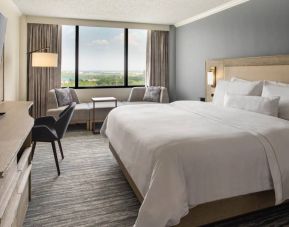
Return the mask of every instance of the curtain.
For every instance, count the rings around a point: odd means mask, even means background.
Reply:
[[[146,58],[146,86],[159,86],[168,87],[169,68],[168,64],[169,58],[169,31],[148,31],[147,43]]]
[[[28,24],[27,31],[27,62],[28,84],[28,100],[33,102],[33,115],[35,118],[47,115],[46,114],[47,108],[47,98],[49,89],[57,88],[61,86],[61,26],[57,25],[41,24]],[[57,53],[58,55],[58,67],[54,68],[44,68],[32,67],[32,54],[28,53],[40,49],[48,47],[48,49],[42,51],[46,52]]]

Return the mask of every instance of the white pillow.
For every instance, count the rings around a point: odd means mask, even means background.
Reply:
[[[253,112],[259,113],[263,114],[277,117],[278,115],[279,101],[280,97],[270,97],[250,96],[246,96],[236,95],[226,94],[224,98],[224,106]]]
[[[236,77],[232,77],[231,80],[233,82],[237,82],[250,84],[255,86],[254,90],[252,92],[253,96],[261,96],[263,87],[263,81],[252,81],[241,79]]]
[[[260,96],[262,92],[262,82],[260,81],[232,81],[218,80],[213,99],[214,104],[223,106],[224,104],[224,97],[226,93],[239,95]]]
[[[275,96],[279,96],[280,97],[279,108],[279,117],[284,119],[289,120],[289,84],[280,83],[276,82],[268,81],[264,81],[263,88],[262,96],[265,97]]]

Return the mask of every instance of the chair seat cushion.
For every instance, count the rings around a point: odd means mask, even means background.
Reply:
[[[34,126],[32,130],[32,139],[33,141],[42,142],[51,142],[57,140],[58,140],[58,136],[56,130],[54,128],[46,126],[42,126],[45,128],[43,128],[40,126]]]

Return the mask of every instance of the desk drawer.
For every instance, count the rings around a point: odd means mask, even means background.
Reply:
[[[26,172],[30,165],[30,171],[28,172],[31,172],[31,166],[30,162],[31,148],[27,148],[23,153],[18,163],[17,169],[18,167],[18,171],[20,174],[20,178],[17,185],[18,188],[21,187],[22,182],[25,181],[25,177]]]
[[[19,179],[20,174],[18,172],[18,175],[16,179],[15,178],[12,185],[10,185],[11,189],[6,193],[3,205],[3,207],[1,207],[0,216],[0,227],[5,227],[12,226],[14,218],[15,218],[20,201],[21,196],[18,192],[17,183]]]
[[[4,173],[2,178],[0,178],[0,205],[2,200],[3,201],[5,195],[8,189],[11,184],[11,183],[17,174],[17,158],[15,157],[12,162],[11,162],[9,166]]]
[[[21,227],[23,224],[25,218],[26,212],[28,208],[29,198],[29,178],[31,173],[31,169],[32,165],[29,165],[24,172],[23,175],[21,182],[19,185],[18,189],[18,193],[22,196],[21,197],[15,220],[14,219],[14,224],[13,226]]]
[[[17,188],[16,186],[11,196],[7,206],[6,207],[3,215],[0,219],[0,227],[6,227],[10,226],[15,227],[21,227],[24,221],[29,201],[29,179],[31,171],[31,164],[24,172],[21,182],[19,179],[19,183]]]

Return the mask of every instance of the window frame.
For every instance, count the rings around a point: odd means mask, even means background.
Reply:
[[[112,86],[79,86],[79,25],[76,25],[75,28],[75,82],[75,86],[69,88],[80,89],[96,89],[101,88],[99,89],[110,88],[124,88],[141,87],[145,87],[145,83],[144,85],[129,85],[128,82],[128,45],[129,47],[128,40],[129,30],[128,28],[124,28],[124,85]],[[67,87],[63,87],[61,88],[65,88]]]

